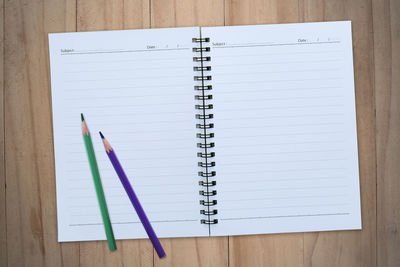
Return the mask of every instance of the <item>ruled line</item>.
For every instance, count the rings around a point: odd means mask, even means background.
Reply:
[[[298,187],[281,187],[264,189],[248,190],[250,189],[242,190],[244,189],[236,190],[225,190],[222,192],[227,193],[240,193],[259,192],[267,192],[276,191],[295,190],[293,191],[300,190],[305,190],[324,189],[330,189],[345,188],[348,186],[346,185],[340,185],[336,186],[318,186]]]
[[[344,95],[329,95],[325,96],[308,96],[302,97],[304,96],[286,97],[270,97],[266,98],[250,99],[242,99],[227,101],[218,101],[219,104],[226,103],[237,103],[235,102],[243,103],[243,102],[247,103],[252,102],[252,103],[257,102],[263,102],[267,100],[285,100],[304,99],[326,99],[324,100],[331,98],[344,98]]]
[[[247,75],[256,75],[265,74],[284,73],[296,73],[311,72],[315,73],[315,72],[334,71],[338,71],[341,69],[337,68],[333,68],[335,69],[311,69],[291,70],[273,71],[269,71],[255,72],[253,71],[249,73],[239,72],[213,72],[215,73],[214,75],[222,76],[223,75],[242,75],[240,76]]]
[[[266,84],[264,83],[287,82],[300,82],[319,81],[326,81],[339,80],[343,78],[341,77],[330,77],[328,78],[322,78],[318,79],[314,78],[310,79],[294,79],[290,80],[286,79],[274,80],[261,80],[243,81],[223,82],[219,81],[219,82],[214,79],[213,83],[214,81],[215,86],[217,86],[221,84],[254,84],[259,83]]]
[[[135,99],[139,98],[150,97],[154,96],[159,97],[179,96],[187,96],[187,93],[183,93],[181,93],[183,92],[177,93],[159,94],[161,93],[156,94],[138,95],[121,95],[117,96],[107,95],[100,96],[96,95],[83,96],[79,97],[66,97],[65,100],[84,100],[88,99],[92,100],[101,99]]]
[[[277,46],[284,46],[301,45],[305,45],[332,44],[340,43],[340,41],[327,41],[325,42],[317,42],[291,43],[281,43],[265,44],[261,44],[243,45],[237,45],[219,46],[213,46],[212,48],[222,49],[223,48],[235,48],[240,47],[245,48],[254,47],[258,47]]]
[[[83,79],[79,80],[75,79],[71,80],[66,80],[62,81],[65,83],[69,83],[88,82],[94,82],[113,81],[137,81],[138,79],[143,80],[143,79],[147,80],[150,78],[155,78],[154,76],[138,76],[140,77],[130,78],[121,78],[101,79]],[[175,79],[180,78],[187,78],[187,76],[177,75],[174,76],[170,75],[162,75],[155,77],[158,79],[167,79],[171,78]]]
[[[67,198],[72,199],[94,199],[95,197],[94,195],[90,196],[86,195],[76,196],[71,196],[71,195]],[[170,192],[165,192],[167,193],[148,194],[140,194],[141,197],[146,196],[154,196],[165,195],[169,195],[172,193]],[[181,192],[177,191],[176,193],[174,190],[174,196],[180,195],[178,196],[189,195],[193,195],[193,192],[189,192],[185,191],[186,192]],[[107,199],[110,198],[125,198],[128,196],[125,194],[119,194],[117,195],[107,195]]]
[[[318,176],[320,177],[316,177],[296,178],[280,178],[282,177],[274,178],[267,178],[263,177],[262,179],[252,179],[246,180],[245,184],[258,183],[269,183],[295,181],[312,181],[339,180],[343,180],[348,179],[344,176],[336,176],[330,177]],[[220,179],[219,184],[244,184],[243,180],[231,180],[227,181],[221,180]]]
[[[65,74],[80,73],[89,73],[108,72],[115,72],[128,71],[147,70],[162,70],[166,68],[164,67],[156,67],[152,66],[152,67],[145,68],[141,67],[137,68],[131,68],[117,69],[113,68],[111,69],[107,69],[87,70],[76,70],[74,67],[74,71],[64,71]],[[187,69],[187,67],[185,65],[184,67],[180,66],[169,66],[168,69]]]
[[[98,216],[101,214],[97,213],[93,213],[91,214],[86,212],[85,214],[77,214],[71,213],[70,215],[74,217],[87,217]],[[163,214],[168,213],[172,214],[177,211],[173,210],[154,211],[153,213],[150,209],[150,211],[146,211],[146,214]],[[132,212],[110,212],[111,217],[112,216],[125,215],[136,215],[132,209]],[[178,210],[182,213],[188,213],[193,212],[193,210]]]
[[[126,53],[145,52],[151,52],[170,51],[188,50],[191,48],[169,48],[167,49],[154,49],[134,50],[111,50],[105,51],[86,51],[78,52],[80,51],[74,52],[61,52],[61,54],[62,56],[67,55],[74,55],[93,54],[100,54],[119,53]]]
[[[251,92],[258,93],[273,92],[292,91],[316,90],[318,90],[322,91],[324,89],[343,89],[343,87],[335,86],[331,86],[327,87],[317,87],[311,88],[313,87],[308,87],[300,88],[302,87],[290,88],[268,88],[248,89],[246,87],[245,91],[241,86],[239,90],[234,90],[230,89],[229,91],[222,91],[224,92],[214,91],[213,94],[214,96],[230,94],[235,93]],[[340,90],[336,90],[336,92],[338,91]]]
[[[220,220],[238,220],[257,219],[278,218],[298,217],[304,217],[323,216],[329,216],[346,215],[350,215],[350,213],[323,213],[321,214],[309,214],[291,215],[285,215],[269,216],[265,216],[247,217],[240,217],[224,218],[220,218]]]
[[[263,126],[262,127],[262,128],[279,127],[290,127],[309,126],[325,126],[340,125],[344,125],[344,123],[334,122],[330,123],[310,123],[286,124],[270,124]],[[253,118],[256,119],[264,119],[267,117],[259,117],[257,118]],[[242,118],[237,118],[240,119],[247,119],[251,117],[244,117]],[[253,128],[260,128],[257,126],[253,126],[255,127],[250,127]],[[248,136],[251,137],[251,136],[252,135]],[[258,136],[257,134],[256,136]]]
[[[239,145],[241,144],[235,144],[235,147],[240,147],[257,146],[261,146],[288,145],[298,145],[317,144],[329,144],[342,143],[345,141],[343,140],[330,140],[328,141],[319,141],[301,142],[286,142],[268,143],[249,144],[245,144]],[[219,148],[224,147],[232,147],[232,145],[218,145]]]
[[[293,154],[312,153],[320,153],[343,152],[346,150],[340,149],[331,149],[326,150],[309,150],[291,151],[287,151],[267,152],[261,152],[241,153],[231,153],[228,155],[225,156],[237,156],[256,155],[260,156],[263,155],[278,155]],[[217,155],[221,155],[220,153]]]
[[[339,170],[343,171],[348,169],[341,167],[337,167],[333,168],[329,167],[330,168],[309,168],[301,169],[303,168],[287,169],[282,169],[270,170],[272,169],[267,170],[263,170],[263,174],[267,173],[286,172],[295,172],[314,171],[318,171]],[[260,172],[258,171],[245,171],[239,172],[241,171],[229,172],[223,172],[219,171],[220,177],[224,175],[239,174],[260,174]]]
[[[143,65],[143,59],[147,62],[162,61],[169,61],[173,62],[180,61],[182,62],[182,58],[172,57],[171,58],[167,57],[159,58],[161,57],[156,57],[152,58],[152,57],[147,56],[143,58],[138,58],[127,60],[109,60],[89,61],[79,61],[69,62],[65,62],[66,65],[74,65],[91,64],[95,64],[108,63],[106,64],[113,63],[137,63],[140,59],[140,65]],[[156,65],[153,62],[152,65]]]
[[[242,198],[238,199],[236,198],[232,199],[226,198],[222,201],[229,202],[236,202],[247,201],[272,200],[276,200],[281,199],[279,200],[290,199],[304,199],[323,198],[340,197],[344,197],[348,195],[342,194],[335,194],[333,195],[317,195],[311,196],[307,195],[301,196],[281,197],[277,197],[257,198]]]
[[[242,164],[251,165],[265,164],[274,163],[291,163],[310,162],[315,162],[334,161],[342,161],[347,160],[344,158],[330,158],[326,159],[313,159],[295,160],[285,160],[269,161],[249,162],[245,162],[245,164],[242,160]],[[236,166],[239,164],[236,162],[232,163],[221,163],[217,165],[219,166]]]
[[[106,107],[116,107],[116,105],[119,107],[130,107],[132,108],[140,106],[166,106],[174,105],[178,106],[178,105],[185,107],[191,107],[195,106],[191,103],[185,102],[169,102],[165,103],[156,103],[136,104],[125,104],[127,105],[114,104],[104,105],[106,104],[89,106],[87,105],[75,105],[70,107],[70,109],[75,110],[79,108],[102,108],[104,109]]]
[[[262,210],[267,209],[286,208],[303,208],[318,207],[341,206],[345,206],[349,204],[347,203],[327,203],[329,204],[325,204],[305,205],[287,205],[281,206],[283,205],[274,206],[254,207],[247,207],[244,209],[249,210]],[[224,211],[234,211],[241,212],[239,211],[243,208],[239,208],[235,207],[236,208],[224,208]]]
[[[184,220],[150,220],[151,223],[163,223],[180,222],[190,222],[199,221],[198,219],[194,220],[186,219],[182,219]],[[99,225],[103,225],[102,221],[98,223],[87,223],[73,224],[69,224],[69,226],[90,226]],[[140,221],[133,221],[129,222],[112,222],[112,224],[138,224],[142,222]]]
[[[340,62],[339,60],[311,60],[313,61],[307,60],[309,61],[282,61],[268,62],[250,63],[241,63],[240,66],[254,66],[265,65],[284,64],[303,64],[307,63],[307,64],[311,63],[315,63]],[[232,64],[214,64],[211,66],[215,69],[217,67],[232,67]]]
[[[264,134],[251,136],[249,135],[243,136],[239,136],[229,137],[232,138],[232,139],[240,137],[253,137],[272,136],[289,136],[308,135],[321,135],[332,134],[336,134],[343,133],[340,131],[324,131],[320,132],[311,132],[293,133],[284,133],[268,134]],[[232,129],[251,128],[249,127],[232,127]],[[262,127],[250,127],[253,128],[264,128]],[[218,128],[221,129],[231,129],[229,128]]]
[[[88,87],[82,88],[77,88],[69,89],[65,89],[66,92],[73,91],[89,91],[96,90],[94,91],[103,90],[109,90],[128,89],[137,89],[156,88],[169,88],[170,90],[170,85],[160,84],[160,85],[140,86],[134,87],[136,86],[132,86],[114,87],[92,87],[86,88]],[[178,88],[190,86],[193,86],[192,82],[191,84],[180,84],[174,85],[175,90],[177,88]]]
[[[296,55],[315,54],[322,54],[337,53],[341,53],[344,51],[340,50],[326,50],[324,51],[320,51],[300,52],[286,52],[278,53],[280,52],[273,53],[269,53],[249,54],[243,54],[235,55],[235,57],[249,57],[254,56],[258,57],[274,55]],[[213,55],[213,58],[224,58],[228,57],[230,58],[233,56],[229,55]]]
[[[344,107],[344,105],[342,104],[333,104],[331,105],[315,105],[295,106],[296,105],[285,106],[281,105],[277,107],[270,107],[272,106],[266,107],[248,108],[244,109],[247,111],[254,110],[278,110],[282,109],[285,110],[289,109],[306,108],[314,108],[319,107],[317,108],[322,108],[327,107],[325,108],[340,107]],[[237,108],[225,109],[218,108],[218,106],[215,106],[214,109],[216,109],[218,111],[238,111],[238,109]],[[241,113],[243,112],[241,111],[240,111]]]

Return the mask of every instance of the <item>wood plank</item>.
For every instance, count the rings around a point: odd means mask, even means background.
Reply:
[[[109,249],[106,241],[81,242],[80,247],[80,266],[94,266],[98,267],[119,266],[153,266],[153,248],[151,242],[147,240],[116,240],[117,250],[112,252]]]
[[[46,1],[43,7],[45,16],[44,27],[44,33],[47,37],[47,33],[71,31],[76,31],[76,0],[46,0]],[[61,266],[79,266],[79,243],[59,243],[61,251],[60,252],[56,251],[49,252],[51,257],[61,258]],[[47,137],[51,139],[47,141],[51,146],[52,153],[50,162],[48,162],[51,174],[52,172],[55,177],[54,160],[53,141],[52,136]],[[49,208],[49,212],[53,213],[52,217],[56,211],[56,201],[53,194],[51,199],[48,199],[45,194],[41,200],[52,204]],[[55,179],[54,177],[44,190],[44,192],[51,192],[51,190],[55,191]],[[46,62],[47,73],[49,73],[49,66],[48,42],[46,41],[45,47],[46,51]],[[49,247],[53,247],[53,239],[49,240],[45,239]],[[47,91],[49,94],[49,99],[51,94],[50,80],[48,80],[48,86]],[[52,126],[51,121],[45,125],[52,131]],[[50,266],[57,266],[56,262],[50,261],[45,262],[51,262]],[[52,227],[58,222],[51,220],[50,222]],[[54,228],[51,229],[53,230],[52,238],[57,235]],[[48,223],[46,218],[44,224]],[[49,228],[45,226],[45,231]],[[51,109],[49,112],[51,117]],[[48,75],[48,79],[50,79],[49,74]]]
[[[223,0],[216,1],[210,0],[203,1],[171,0],[151,0],[151,27],[157,28],[164,27],[199,26],[220,25],[224,25],[224,5]],[[161,241],[166,251],[167,257],[160,260],[155,254],[155,266],[228,266],[228,237],[219,237],[217,238],[186,238],[164,239]]]
[[[299,4],[298,0],[247,0],[243,1],[225,0],[225,25],[236,25],[259,24],[289,23],[294,22],[299,22]]]
[[[300,4],[304,10],[304,21],[352,20],[353,44],[356,98],[359,156],[360,181],[361,187],[362,223],[363,231],[347,231],[312,233],[305,234],[304,244],[305,266],[376,266],[376,175],[375,136],[374,97],[373,77],[374,73],[373,59],[372,13],[370,0],[338,1],[305,0]]]
[[[181,238],[161,239],[161,242],[165,250],[167,255],[165,258],[161,259],[155,254],[154,259],[155,266],[169,266],[173,267],[178,266],[189,266],[193,267],[210,266],[228,266],[228,237],[201,237],[199,238]]]
[[[105,0],[100,4],[95,0],[77,0],[77,31],[125,29],[145,28],[149,28],[150,24],[150,9],[148,0]],[[123,240],[117,242],[117,251],[110,252],[106,241],[88,242],[81,242],[80,249],[80,266],[153,266],[153,249],[150,240]]]
[[[383,267],[398,266],[400,262],[400,214],[398,210],[400,206],[400,166],[399,162],[400,156],[400,40],[400,2],[387,0],[373,0],[374,57],[375,67],[375,84],[376,118],[377,179],[377,242],[378,248],[377,253],[377,265]]]
[[[149,0],[103,0],[101,4],[95,0],[77,0],[77,31],[107,30],[120,29],[125,29],[150,28],[150,13]]]
[[[76,20],[72,12],[67,8],[71,6],[69,1],[6,1],[5,6],[5,70],[4,74],[5,84],[5,122],[7,126],[5,130],[6,180],[8,186],[6,198],[7,206],[8,266],[61,266],[62,262],[60,245],[57,241],[57,230],[54,167],[52,139],[51,110],[51,101],[49,75],[47,34],[49,30],[62,31],[68,30],[69,22]]]
[[[6,192],[5,169],[5,162],[4,139],[4,75],[4,33],[3,29],[4,25],[4,4],[3,0],[0,4],[0,204],[1,202],[0,209],[0,266],[7,266],[7,244],[6,221]]]
[[[70,267],[79,266],[80,254],[80,244],[75,242],[68,242],[64,243],[61,243],[61,262],[62,262],[61,266]]]
[[[281,235],[262,235],[234,237],[229,237],[230,266],[303,266],[303,234],[283,234]],[[261,24],[299,22],[301,19],[298,9],[299,5],[297,0],[278,0],[272,1],[268,0],[246,1],[238,1],[226,0],[225,13],[225,17],[226,25]]]
[[[174,27],[197,26],[219,26],[224,25],[224,4],[223,0],[206,0],[202,1],[198,0],[189,0],[191,1],[179,0],[174,1],[170,0],[165,1],[159,0],[151,1],[151,28]]]
[[[285,267],[303,266],[303,233],[297,234],[264,235],[245,236],[229,237],[230,262],[230,266],[268,266],[272,267],[276,266]]]

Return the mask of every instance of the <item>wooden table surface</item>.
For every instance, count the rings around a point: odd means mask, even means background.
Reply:
[[[1,1],[0,26],[1,43],[0,54],[1,65],[0,124],[0,266],[195,266],[328,266],[368,267],[373,266],[400,266],[400,36],[400,0],[394,0],[224,0],[6,0]],[[363,230],[232,237],[162,239],[168,257],[160,261],[148,240],[117,241],[118,251],[110,253],[105,242],[57,243],[57,232],[55,178],[53,146],[50,78],[47,33],[54,32],[161,27],[260,24],[333,20],[351,20],[353,24],[353,42],[360,168],[362,215]]]

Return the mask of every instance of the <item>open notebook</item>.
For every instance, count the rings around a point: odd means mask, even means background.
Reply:
[[[106,239],[81,133],[80,112],[84,113],[91,132],[114,232],[117,239],[146,238],[146,234],[105,152],[97,131],[101,130],[112,144],[158,236],[163,237],[212,236],[350,229],[361,229],[361,222],[354,87],[352,55],[351,22],[336,22],[223,27],[199,27],[49,34],[50,48],[59,241],[97,240]]]

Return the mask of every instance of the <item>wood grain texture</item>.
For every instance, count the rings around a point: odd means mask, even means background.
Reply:
[[[396,266],[400,266],[400,214],[399,210],[400,204],[400,166],[399,162],[400,154],[400,2],[387,0],[373,0],[373,14],[374,18],[380,18],[373,21],[374,37],[375,86],[376,112],[376,131],[377,163],[377,200],[378,204],[377,211],[377,248],[378,266],[383,267]]]
[[[361,193],[362,217],[362,231],[349,231],[327,232],[305,234],[304,246],[305,260],[305,266],[376,266],[376,172],[375,139],[374,92],[373,79],[374,75],[373,58],[372,13],[371,2],[362,0],[348,1],[332,1],[306,0],[302,3],[304,10],[304,21],[352,20],[354,68],[355,74],[356,102],[359,154],[359,162]]]
[[[303,266],[303,234],[299,233],[299,234],[264,235],[229,237],[230,262],[230,266],[258,266],[273,267],[277,266],[288,267],[292,267]]]
[[[105,0],[100,2],[95,0],[77,0],[77,31],[108,30],[142,28],[148,28],[150,25],[150,13],[149,6],[150,2],[145,0]],[[121,241],[117,241],[117,251],[110,252],[106,241],[84,242],[80,243],[80,266],[129,266],[153,266],[153,249],[150,240],[125,240]]]
[[[77,31],[109,30],[122,29],[149,28],[150,24],[150,8],[149,10],[150,0],[104,0],[100,1],[94,0],[77,0]]]
[[[49,71],[49,58],[47,42],[47,37],[48,33],[71,31],[76,31],[76,0],[47,0],[43,3],[44,25],[44,30],[41,37],[46,39],[44,44],[45,48],[45,55],[46,61],[39,64],[46,64],[40,68],[44,67],[48,73]],[[51,238],[45,237],[44,243],[53,250],[46,253],[49,258],[47,266],[55,266],[59,265],[71,267],[79,265],[79,243],[58,243],[59,247],[54,245],[54,238],[57,234],[57,223],[56,219],[52,219],[49,227],[45,222],[44,227],[44,231],[48,232],[50,228],[52,232]],[[52,176],[47,180],[46,187],[44,187],[44,192],[53,192],[55,185],[55,174],[54,165],[51,168]],[[53,153],[50,155],[51,164],[54,164],[53,158],[54,158],[52,134],[52,126],[50,120],[50,128],[51,132],[47,134],[46,139],[47,138],[46,148]],[[51,203],[51,207],[48,212],[51,212],[51,218],[55,218],[56,214],[56,201],[53,194],[49,200],[44,194],[43,202],[44,201]],[[46,90],[48,97],[51,97],[50,81],[47,81]],[[47,79],[50,78],[48,74]]]
[[[0,204],[0,266],[7,266],[7,251],[6,212],[6,193],[5,170],[5,162],[4,139],[4,75],[4,12],[4,3],[2,0],[0,3]]]
[[[199,26],[219,26],[224,25],[224,4],[223,0],[151,0],[151,28],[172,27]]]
[[[156,28],[163,27],[203,26],[214,25],[224,25],[224,2],[221,0],[216,1],[212,0],[203,1],[197,0],[180,0],[176,1],[172,0],[151,0],[151,26]],[[155,255],[155,266],[191,266],[195,267],[200,266],[228,266],[228,237],[217,237],[215,238],[202,238],[166,239],[161,241],[167,253],[167,257],[161,260]]]
[[[0,3],[0,66],[0,266],[230,266],[344,266],[359,267],[370,266],[395,267],[400,265],[400,215],[399,211],[400,201],[400,87],[400,2],[396,0],[258,0],[80,0],[7,0]],[[358,133],[363,230],[233,237],[161,239],[168,257],[160,261],[154,252],[149,240],[129,240],[117,241],[118,251],[109,253],[106,242],[87,242],[57,243],[57,232],[53,146],[47,33],[52,32],[161,27],[228,25],[340,20],[352,19]]]
[[[5,122],[7,126],[5,130],[6,180],[8,186],[6,195],[7,207],[7,240],[8,266],[56,266],[62,264],[60,245],[57,241],[57,230],[54,168],[52,134],[50,86],[49,76],[47,34],[49,30],[64,31],[69,30],[67,25],[71,20],[66,17],[75,15],[67,10],[68,1],[5,1],[5,52],[4,59],[6,68],[4,72],[5,86]]]
[[[241,1],[229,0],[225,0],[225,24],[228,25],[259,24],[288,23],[299,22],[299,0],[282,0],[278,1],[264,0],[247,0]]]

